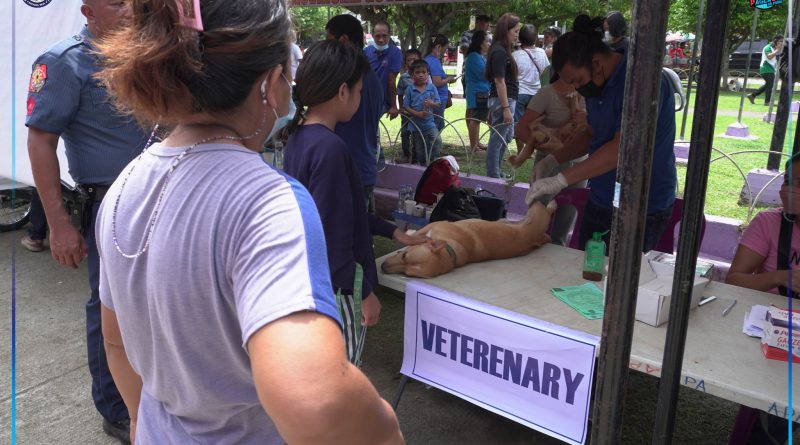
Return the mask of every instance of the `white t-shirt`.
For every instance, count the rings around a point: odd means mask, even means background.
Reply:
[[[297,69],[299,65],[300,61],[303,58],[303,54],[300,48],[296,43],[292,43],[291,48],[291,69],[292,79],[295,79]]]
[[[540,48],[532,48],[528,49],[521,49],[517,50],[512,53],[518,68],[519,94],[535,95],[541,86],[540,77],[541,72],[550,65],[550,63],[544,50]]]
[[[146,444],[232,443],[251,445],[284,443],[258,400],[246,347],[249,337],[270,322],[299,311],[316,311],[338,320],[326,255],[326,243],[313,199],[299,183],[265,163],[259,154],[236,145],[211,144],[194,147],[173,171],[160,206],[147,252],[130,260],[117,253],[112,236],[112,215],[124,178],[135,168],[125,185],[116,212],[116,236],[124,253],[140,251],[147,237],[148,226],[171,163],[184,149],[155,144],[125,168],[104,199],[97,219],[96,232],[101,263],[99,292],[102,304],[115,311],[130,364],[143,380],[136,441]]]

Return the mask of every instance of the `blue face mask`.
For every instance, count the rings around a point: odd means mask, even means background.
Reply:
[[[388,44],[384,45],[379,45],[373,42],[373,47],[378,51],[383,51],[387,49],[388,49],[389,45]]]
[[[266,141],[269,141],[292,121],[296,113],[296,105],[290,96],[289,101],[289,108],[286,115],[279,117],[275,108],[273,109],[276,119]],[[262,84],[262,97],[265,97],[266,93],[266,79]],[[288,84],[291,92],[291,85],[284,75],[280,74]]]

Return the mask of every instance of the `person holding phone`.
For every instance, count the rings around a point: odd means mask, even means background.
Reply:
[[[441,63],[442,58],[446,52],[449,41],[446,36],[439,34],[433,38],[429,54],[424,59],[428,65],[431,79],[439,94],[440,104],[437,108],[431,110],[434,115],[434,121],[437,129],[440,133],[444,127],[444,113],[449,97],[449,91],[448,84],[453,84],[456,80],[455,76],[446,74]]]

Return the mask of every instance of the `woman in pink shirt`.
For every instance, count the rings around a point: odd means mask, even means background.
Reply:
[[[762,211],[753,219],[741,238],[737,251],[726,279],[726,283],[757,290],[779,293],[779,287],[789,287],[789,269],[792,275],[791,283],[794,293],[800,292],[800,228],[800,218],[796,214],[800,213],[800,157],[795,156],[786,163],[787,172],[780,192],[783,208]],[[786,266],[779,267],[780,236],[782,221],[787,225],[791,222],[791,245],[784,246],[786,251]]]

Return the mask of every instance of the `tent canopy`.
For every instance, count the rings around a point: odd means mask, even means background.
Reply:
[[[485,1],[483,0],[293,0],[290,5],[295,7],[308,6],[372,6],[391,5],[414,4],[447,3],[463,3],[477,1]]]

